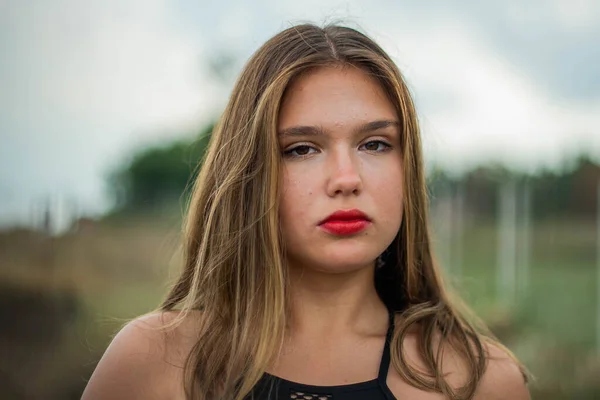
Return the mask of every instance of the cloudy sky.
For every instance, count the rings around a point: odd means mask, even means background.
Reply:
[[[31,222],[45,198],[75,206],[82,212],[102,212],[109,205],[104,181],[109,170],[122,163],[134,149],[194,132],[199,126],[218,115],[241,65],[267,38],[294,23],[340,21],[363,30],[384,46],[404,73],[415,96],[422,123],[427,162],[436,162],[456,171],[490,160],[502,161],[521,169],[557,168],[569,157],[584,149],[600,156],[600,30],[600,0],[461,1],[454,4],[443,0],[419,1],[296,1],[260,0],[256,1],[128,0],[83,1],[79,0],[0,0],[0,225]],[[220,56],[234,57],[234,66],[224,78],[216,75],[208,62]]]

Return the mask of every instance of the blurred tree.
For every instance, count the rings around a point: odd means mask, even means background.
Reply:
[[[237,55],[231,52],[221,50],[220,52],[213,55],[211,59],[208,60],[209,73],[222,85],[226,87],[232,84],[239,69],[240,65]]]
[[[512,171],[501,165],[491,164],[478,167],[466,173],[460,177],[450,177],[447,172],[438,167],[432,168],[428,176],[428,187],[433,201],[446,196],[455,196],[461,184],[464,191],[467,214],[482,217],[494,217],[497,211],[498,192],[502,184],[511,181],[517,183],[517,191],[523,191],[526,186],[532,191],[532,218],[576,217],[594,217],[596,213],[596,188],[600,178],[600,164],[594,161],[592,157],[584,154],[574,159],[572,163],[561,171],[547,171],[534,175],[528,175],[523,173]]]
[[[458,177],[451,176],[439,166],[433,166],[428,173],[428,188],[433,202],[457,195],[460,185],[465,204],[465,213],[473,216],[494,218],[497,212],[498,193],[503,183],[510,181],[515,182],[521,191],[526,185],[530,188],[532,197],[532,217],[536,219],[560,216],[571,216],[590,217],[596,214],[596,186],[600,178],[600,165],[587,155],[581,155],[568,167],[559,172],[550,172],[546,171],[536,175],[528,175],[510,170],[504,166],[496,164],[480,166]],[[213,122],[204,127],[195,140],[179,140],[166,145],[146,148],[134,155],[131,161],[109,176],[109,188],[115,203],[113,211],[117,213],[158,210],[187,202],[192,184],[197,174],[214,125]]]
[[[477,167],[473,170],[468,172],[463,179],[465,188],[466,201],[468,205],[469,214],[475,214],[479,216],[483,216],[494,217],[497,211],[498,205],[498,192],[504,183],[517,181],[522,179],[521,175],[498,164]]]
[[[600,181],[600,165],[595,164],[589,156],[584,155],[579,157],[577,161],[577,166],[572,176],[572,188],[570,202],[570,210],[574,213],[591,217],[595,216],[597,205],[596,195],[597,197],[597,186]]]
[[[560,173],[554,173],[546,172],[534,179],[533,210],[536,215],[542,217],[549,217],[560,215],[591,217],[595,216],[596,210],[596,190],[597,184],[600,179],[600,165],[594,162],[589,155],[580,155],[570,167]]]
[[[204,127],[198,137],[192,140],[179,140],[168,145],[146,148],[135,154],[130,162],[111,174],[109,178],[109,189],[115,202],[114,212],[132,212],[156,210],[182,200],[186,200],[189,195],[189,189],[197,174],[214,126],[214,122]]]

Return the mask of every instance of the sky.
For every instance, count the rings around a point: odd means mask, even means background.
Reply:
[[[196,133],[202,125],[217,117],[244,62],[260,45],[277,32],[299,22],[339,22],[358,28],[378,41],[401,68],[415,99],[422,129],[426,161],[459,172],[484,162],[497,161],[528,171],[559,167],[570,157],[584,150],[600,156],[600,45],[600,0],[419,1],[378,0],[366,1],[276,1],[109,0],[97,1],[62,0],[0,0],[0,226],[36,223],[47,200],[60,213],[102,214],[110,205],[105,177],[141,147]],[[220,57],[232,58],[231,68],[215,71],[214,63]]]

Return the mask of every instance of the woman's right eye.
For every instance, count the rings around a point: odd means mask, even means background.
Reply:
[[[290,157],[293,158],[300,158],[305,157],[315,152],[317,150],[310,146],[306,145],[300,145],[284,151],[284,156]]]

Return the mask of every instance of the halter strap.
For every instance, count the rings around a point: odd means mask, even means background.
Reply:
[[[390,360],[390,345],[394,329],[394,314],[390,309],[389,314],[389,323],[383,352],[379,367],[378,378],[379,383],[387,387],[386,382],[389,368]]]

